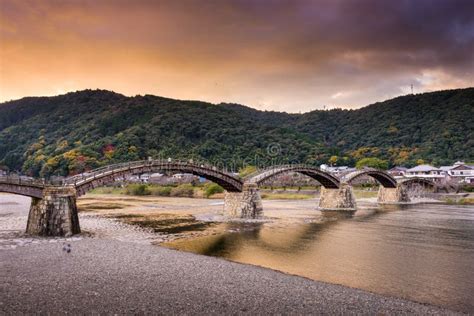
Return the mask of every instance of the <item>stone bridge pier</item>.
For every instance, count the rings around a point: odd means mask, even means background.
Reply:
[[[74,187],[52,187],[45,187],[43,191],[43,196],[41,199],[33,197],[30,208],[27,226],[26,233],[33,235],[48,236],[69,236],[80,233],[80,229],[77,209],[76,204],[76,191]]]
[[[319,204],[318,208],[323,211],[356,211],[356,202],[355,197],[353,193],[352,186],[345,184],[341,184],[340,188],[329,188],[321,187],[321,192],[320,197]]]
[[[381,186],[379,187],[378,196],[377,201],[378,199],[378,203],[383,204],[393,204],[410,202],[410,199],[408,195],[407,188],[401,184],[397,184],[396,188],[392,188]]]
[[[225,192],[224,205],[224,214],[231,217],[250,218],[257,218],[261,216],[263,212],[262,202],[259,189],[257,184],[251,183],[244,183],[242,192]]]

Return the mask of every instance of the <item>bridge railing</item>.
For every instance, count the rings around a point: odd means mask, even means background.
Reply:
[[[0,183],[11,184],[21,185],[42,186],[49,184],[51,183],[49,182],[43,178],[39,179],[35,178],[28,178],[23,176],[17,175],[8,175],[4,176],[0,176]]]
[[[368,167],[364,167],[364,168],[346,173],[342,175],[341,175],[340,179],[342,182],[346,182],[359,176],[369,171],[379,171],[379,170],[374,168]]]
[[[265,176],[267,172],[272,172],[276,170],[291,168],[292,169],[300,169],[298,168],[304,169],[308,169],[308,168],[321,170],[322,171],[320,168],[313,165],[305,164],[285,164],[283,165],[276,165],[261,169],[258,170],[244,177],[244,179],[250,179],[254,177],[258,177],[256,179],[257,181],[260,177],[257,176],[261,175],[261,178]]]

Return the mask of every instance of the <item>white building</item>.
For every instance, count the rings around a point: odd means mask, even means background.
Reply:
[[[139,176],[140,182],[144,183],[148,183],[151,175],[150,173],[144,173]]]
[[[149,175],[150,174],[144,174],[140,175],[133,175],[125,177],[124,180],[129,182],[136,183],[140,183],[140,182],[144,183],[148,183]]]
[[[163,177],[165,175],[161,173],[152,173],[151,175],[150,173],[149,180],[150,181],[155,179],[159,179]]]
[[[352,168],[347,166],[329,166],[325,164],[321,164],[323,165],[320,165],[320,169],[323,171],[330,173],[334,175],[340,175],[348,173],[356,170],[356,168]]]
[[[465,164],[465,163],[461,161],[457,161],[454,165],[450,166],[444,166],[440,167],[444,175],[448,176],[451,180],[455,180],[456,182],[473,183],[474,183],[474,166]]]
[[[430,165],[420,165],[413,168],[407,169],[405,173],[405,177],[409,178],[412,177],[416,177],[423,178],[434,181],[435,182],[441,182],[446,176],[440,168],[437,168]]]

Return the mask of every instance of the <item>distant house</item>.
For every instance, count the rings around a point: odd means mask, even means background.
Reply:
[[[182,183],[189,183],[193,181],[194,180],[198,180],[198,177],[192,174],[188,173],[177,173],[172,175],[172,177],[175,182]]]
[[[337,176],[340,175],[348,173],[356,170],[357,169],[346,166],[329,166],[325,164],[322,164],[320,167],[321,170],[332,174]]]
[[[7,171],[5,170],[1,170],[0,168],[0,176],[6,176],[7,175]]]
[[[152,183],[159,182],[163,178],[164,174],[160,173],[154,173],[150,174],[148,181]]]
[[[140,182],[144,183],[148,183],[151,175],[150,173],[144,173],[139,176]]]
[[[405,177],[416,177],[423,178],[434,181],[435,182],[441,182],[446,177],[441,169],[430,165],[420,165],[413,168],[407,169],[405,173]]]
[[[388,173],[395,177],[404,177],[408,168],[399,166],[396,166],[389,170],[388,169]]]
[[[132,176],[128,176],[126,177],[126,181],[131,182],[140,182],[140,176],[138,175],[130,175]]]
[[[168,177],[161,173],[154,173],[152,174],[151,174],[148,181],[149,183],[165,185],[170,183],[170,177]]]
[[[455,180],[456,182],[473,183],[474,183],[474,166],[465,164],[465,163],[461,161],[457,161],[454,165],[450,166],[444,166],[440,167],[443,173],[444,174],[450,178],[451,180]]]

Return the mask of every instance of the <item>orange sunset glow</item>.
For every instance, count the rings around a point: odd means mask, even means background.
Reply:
[[[420,1],[412,2],[346,1],[113,1],[24,1],[2,0],[0,4],[0,102],[31,96],[53,95],[89,88],[109,89],[126,95],[151,94],[182,99],[192,99],[213,102],[235,102],[261,109],[295,112],[332,107],[354,108],[410,92],[412,84],[416,93],[442,89],[473,86],[474,80],[474,3],[470,1]]]

